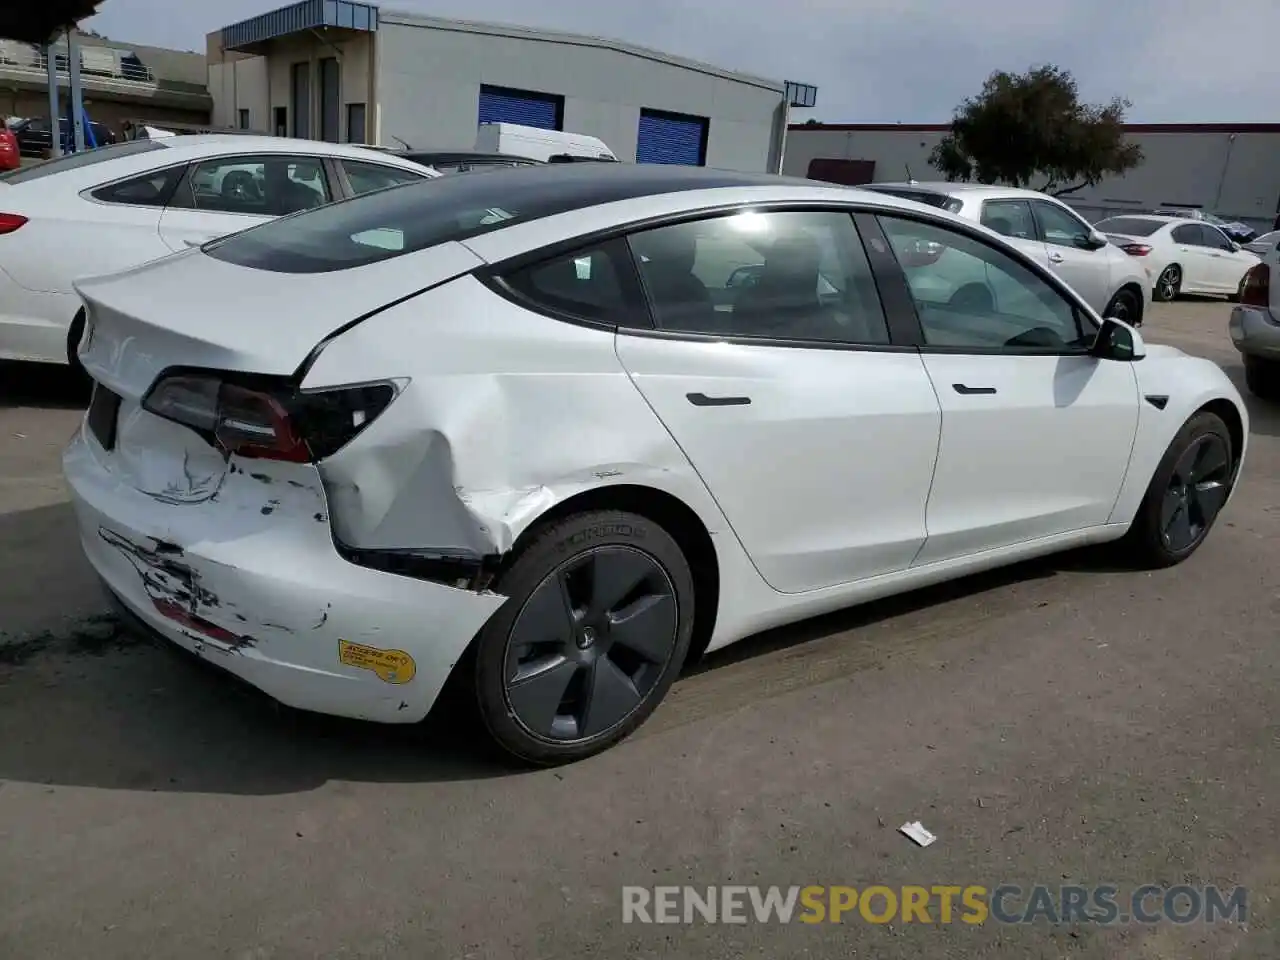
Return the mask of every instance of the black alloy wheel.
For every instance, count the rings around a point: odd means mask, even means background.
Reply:
[[[475,689],[485,725],[498,744],[523,761],[546,765],[580,759],[601,751],[629,735],[656,707],[682,667],[692,634],[693,583],[687,562],[674,539],[649,519],[613,510],[577,515],[548,528],[525,549],[497,587],[511,599],[480,632]]]
[[[1204,541],[1224,507],[1235,481],[1235,463],[1230,434],[1223,420],[1215,414],[1202,412],[1190,418],[1171,443],[1154,475],[1132,526],[1125,540],[1142,566],[1157,568],[1175,565],[1190,557]]]

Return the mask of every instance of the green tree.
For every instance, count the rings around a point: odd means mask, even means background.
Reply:
[[[103,0],[25,0],[18,2],[11,1],[0,4],[0,37],[40,44],[46,43],[58,33],[93,15]]]
[[[1004,183],[1061,196],[1098,183],[1107,174],[1122,174],[1143,162],[1141,147],[1126,140],[1123,122],[1131,103],[1118,97],[1103,105],[1081,104],[1076,81],[1068,71],[1049,65],[1031,68],[1025,75],[999,71],[989,76],[979,95],[964,100],[954,113],[949,132],[930,154],[930,163],[950,181],[975,181],[986,184]]]

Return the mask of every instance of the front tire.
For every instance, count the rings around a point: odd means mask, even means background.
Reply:
[[[1160,302],[1169,302],[1175,299],[1180,294],[1181,276],[1181,267],[1175,264],[1171,264],[1164,269],[1153,286],[1153,300]]]
[[[634,732],[653,712],[681,670],[691,642],[695,588],[688,562],[674,539],[655,522],[633,513],[605,510],[573,515],[546,528],[523,550],[496,586],[510,598],[479,633],[474,664],[476,699],[484,726],[503,751],[528,764],[544,766],[576,761],[604,751]]]
[[[1261,399],[1270,400],[1280,399],[1280,361],[1271,360],[1249,355],[1243,355],[1246,385],[1250,392]]]
[[[76,314],[68,331],[67,342],[67,357],[71,380],[78,387],[87,387],[90,379],[78,358],[79,345],[84,333],[86,318],[83,308]]]
[[[1125,542],[1133,558],[1140,566],[1155,569],[1173,566],[1189,558],[1204,541],[1217,518],[1231,490],[1234,455],[1230,434],[1224,421],[1213,413],[1202,412],[1189,419],[1173,440],[1157,468]]]

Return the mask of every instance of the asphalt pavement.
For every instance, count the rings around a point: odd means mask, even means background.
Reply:
[[[491,761],[449,716],[434,716],[422,730],[390,729],[295,714],[176,654],[120,631],[110,619],[76,544],[57,456],[77,424],[80,400],[61,377],[0,367],[0,914],[1,958],[597,958],[1134,958],[1280,957],[1280,496],[1280,409],[1252,401],[1251,453],[1236,498],[1205,545],[1187,564],[1159,573],[1127,573],[1098,551],[1064,555],[774,632],[726,650],[681,680],[652,720],[625,744],[595,759],[560,770],[515,774]],[[1245,886],[1246,922],[1126,924],[1048,923],[868,922],[855,911],[842,923],[623,923],[623,886],[983,885]],[[1143,333],[1216,360],[1244,387],[1220,300],[1157,306]],[[896,829],[917,819],[938,839],[920,848]]]

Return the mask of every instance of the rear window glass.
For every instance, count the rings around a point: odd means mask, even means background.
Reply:
[[[1116,217],[1102,220],[1094,225],[1099,232],[1119,234],[1130,236],[1150,236],[1166,224],[1162,221],[1132,217]]]
[[[0,174],[0,181],[13,185],[40,179],[47,176],[88,166],[107,161],[167,148],[164,144],[149,140],[135,140],[100,147],[62,156],[24,167],[5,174]]]
[[[226,262],[267,271],[299,274],[328,272],[355,268],[452,241],[461,241],[504,227],[599,204],[674,191],[690,177],[698,187],[757,185],[758,175],[711,172],[692,167],[689,172],[615,164],[570,164],[506,169],[479,176],[446,176],[382,190],[254,227],[205,245],[205,254]]]
[[[952,212],[957,212],[963,205],[961,201],[948,195],[936,192],[874,186],[868,186],[867,188],[877,192],[925,204]]]

